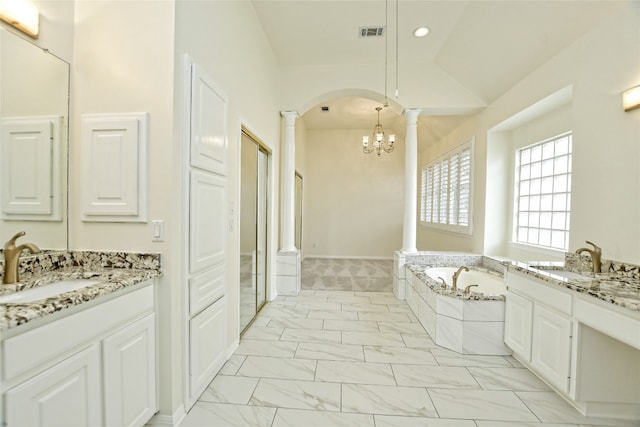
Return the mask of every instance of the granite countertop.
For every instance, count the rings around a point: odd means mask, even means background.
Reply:
[[[0,332],[22,325],[34,320],[63,311],[134,286],[146,280],[161,276],[159,256],[144,254],[76,252],[78,253],[55,254],[52,263],[51,256],[45,259],[35,259],[21,266],[21,279],[19,283],[0,286],[0,296],[41,286],[60,280],[91,279],[98,280],[98,283],[52,297],[26,303],[12,303],[0,304]],[[40,269],[44,265],[48,266],[45,270]],[[47,269],[50,265],[56,268]]]
[[[502,294],[497,294],[481,293],[472,291],[468,294],[463,294],[463,290],[452,291],[450,287],[443,287],[441,283],[435,281],[425,273],[425,269],[432,267],[431,265],[415,264],[408,264],[405,266],[436,293],[442,295],[465,300],[487,300],[492,301],[501,300],[505,300],[505,296]],[[479,266],[468,265],[469,269],[478,271],[502,278],[504,277],[500,272]],[[442,267],[458,267],[458,265],[453,266],[439,266]]]
[[[627,275],[618,271],[612,271],[601,273],[580,272],[574,271],[585,276],[584,278],[567,278],[559,275],[560,271],[572,271],[559,262],[552,262],[544,263],[536,262],[533,266],[532,263],[513,262],[508,267],[552,285],[566,288],[581,293],[635,312],[640,312],[640,280],[634,275]]]

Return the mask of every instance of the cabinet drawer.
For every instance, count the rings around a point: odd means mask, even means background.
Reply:
[[[561,312],[570,315],[572,307],[572,297],[569,293],[554,289],[541,281],[537,281],[510,271],[507,275],[507,285],[510,290],[514,290],[522,295],[530,298],[536,302],[540,302]]]
[[[152,286],[148,286],[103,303],[8,339],[2,342],[2,357],[4,369],[2,373],[2,380],[8,381],[20,376],[28,374],[32,370],[44,370],[65,358],[83,344],[112,330],[122,323],[153,311],[154,299]]]

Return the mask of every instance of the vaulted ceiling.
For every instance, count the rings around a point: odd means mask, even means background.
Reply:
[[[624,1],[550,0],[523,1],[519,0],[485,1],[377,0],[287,0],[283,1],[253,0],[254,7],[281,66],[347,65],[368,64],[383,67],[386,59],[393,72],[396,56],[396,31],[397,27],[398,66],[402,68],[425,62],[432,63],[488,105],[532,71],[547,61],[617,9]],[[369,128],[375,124],[374,102],[360,98],[344,98],[325,103],[333,114],[322,113],[318,107],[303,115],[307,128]],[[437,140],[462,122],[464,117],[451,116],[449,112],[433,111],[420,117],[421,134],[429,140]],[[386,26],[388,38],[368,39],[359,37],[359,27]],[[421,26],[430,27],[429,36],[422,38],[413,37],[413,30]],[[412,89],[401,86],[403,91]]]

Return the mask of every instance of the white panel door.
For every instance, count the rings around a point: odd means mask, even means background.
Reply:
[[[49,215],[53,214],[54,144],[54,121],[45,119],[28,121],[26,120],[14,121],[6,119],[2,121],[2,127],[0,151],[0,172],[2,209],[3,219],[12,215]]]
[[[533,303],[530,301],[512,292],[506,291],[506,298],[504,336],[504,342],[515,353],[528,362],[531,357],[532,321],[533,309]]]
[[[84,221],[145,221],[146,209],[146,141],[147,115],[142,113],[117,115],[81,115],[82,159],[82,213]]]
[[[157,410],[156,391],[155,317],[152,313],[106,338],[103,342],[104,398],[105,424],[109,426],[139,426],[148,421]]]
[[[225,361],[226,299],[223,297],[190,320],[190,397],[198,396],[212,380]]]
[[[226,178],[193,170],[191,174],[190,197],[190,245],[189,262],[190,274],[196,273],[215,266],[225,261],[226,237]]]
[[[571,319],[566,317],[539,304],[535,304],[534,309],[531,365],[536,369],[536,371],[562,392],[567,392],[569,388],[569,383],[571,356],[571,340],[572,326]]]
[[[191,127],[191,166],[226,176],[226,153],[227,141],[226,132],[227,109],[225,97],[213,81],[197,64],[192,64]]]
[[[99,344],[95,344],[27,381],[7,391],[5,395],[6,412],[5,417],[8,426],[96,426],[102,424],[101,409],[100,360]]]

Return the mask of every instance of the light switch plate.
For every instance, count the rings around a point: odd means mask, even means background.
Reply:
[[[164,221],[162,220],[152,220],[152,241],[156,242],[160,242],[164,241]]]

